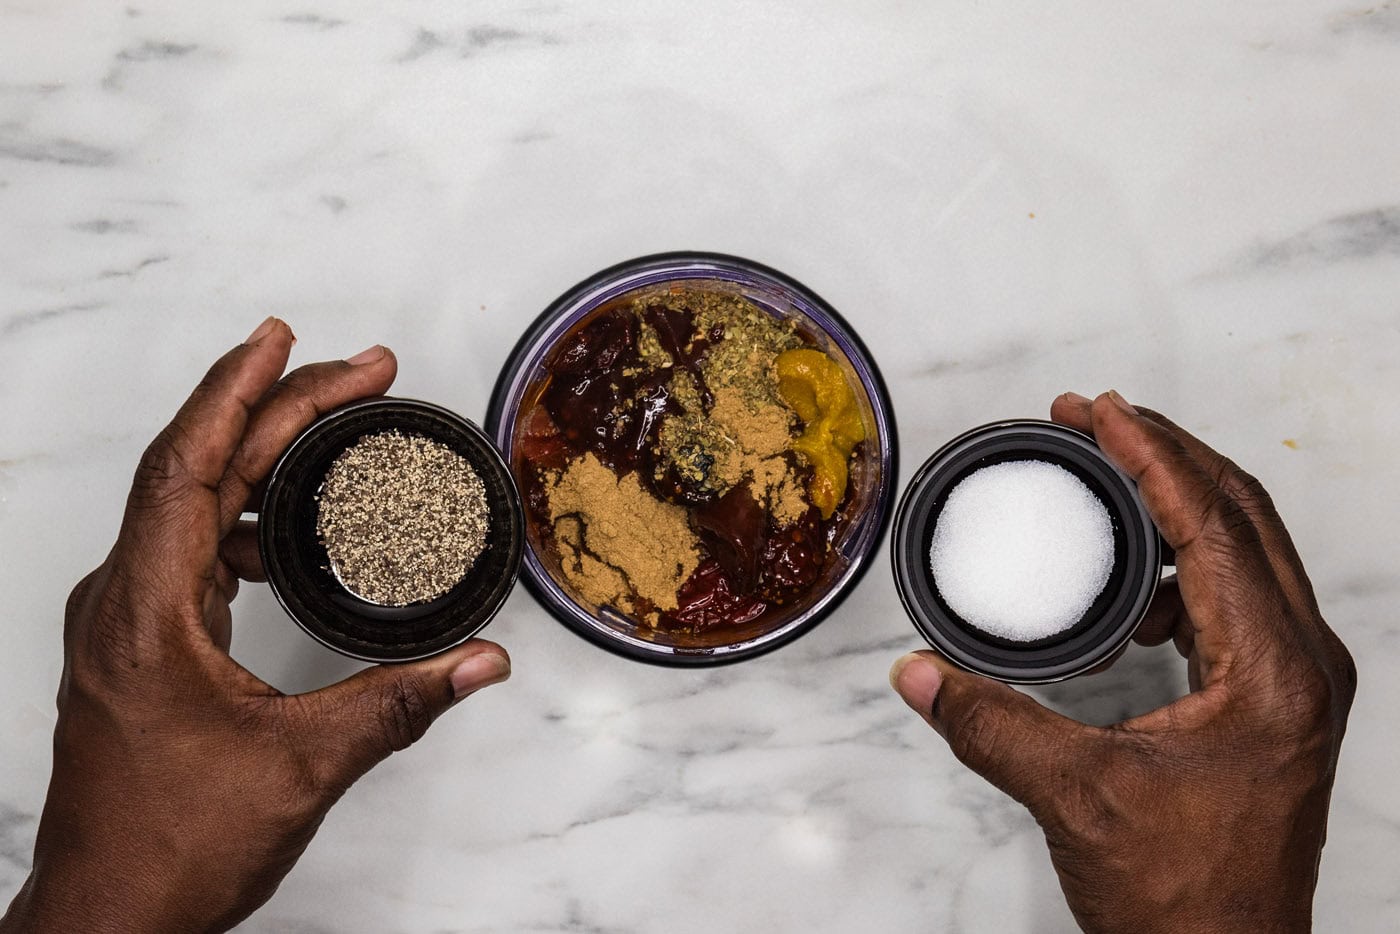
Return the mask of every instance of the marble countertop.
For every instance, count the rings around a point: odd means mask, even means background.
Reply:
[[[287,318],[300,338],[293,362],[344,356],[381,341],[400,356],[397,389],[482,419],[492,381],[523,326],[565,287],[616,260],[672,248],[748,255],[803,280],[850,318],[883,368],[899,418],[903,481],[940,442],[983,420],[1045,414],[1055,393],[1113,388],[1166,412],[1233,456],[1270,486],[1312,574],[1325,612],[1359,661],[1361,686],[1342,758],[1317,904],[1319,930],[1379,930],[1400,927],[1400,773],[1395,474],[1400,358],[1400,4],[1392,0],[1217,4],[811,2],[370,3],[8,0],[0,5],[0,590],[8,607],[0,666],[0,890],[6,899],[26,873],[47,777],[64,595],[109,547],[135,459],[211,360],[271,312]],[[885,685],[890,661],[921,643],[899,606],[883,554],[850,600],[811,634],[765,658],[714,671],[666,671],[611,657],[563,630],[520,587],[487,633],[512,651],[516,675],[453,713],[350,791],[273,900],[240,930],[290,932],[1072,931],[1036,825],[1020,808],[965,769]],[[321,686],[355,668],[300,634],[262,587],[247,586],[235,606],[234,656],[284,691]],[[1185,689],[1174,652],[1134,648],[1112,672],[1040,692],[1060,708],[1099,722],[1153,707]]]

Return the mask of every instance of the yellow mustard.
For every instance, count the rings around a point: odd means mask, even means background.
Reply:
[[[838,364],[822,352],[807,347],[783,351],[776,359],[779,394],[804,423],[804,431],[794,443],[794,449],[804,455],[814,470],[809,486],[809,497],[824,518],[829,518],[844,496],[848,480],[848,462],[856,444],[865,439],[865,429],[854,394]]]

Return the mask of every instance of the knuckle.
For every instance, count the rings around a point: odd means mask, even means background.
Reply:
[[[65,618],[71,620],[80,615],[87,606],[98,570],[94,570],[82,578],[71,590],[65,603]]]
[[[1221,532],[1233,541],[1249,535],[1254,529],[1249,517],[1223,489],[1212,488],[1206,495],[1202,510],[1203,515],[1213,515],[1218,523]]]
[[[1156,423],[1169,430],[1175,429],[1175,424],[1159,411],[1145,406],[1135,404],[1134,407],[1140,415]]]
[[[1178,756],[1164,749],[1151,737],[1125,730],[1120,725],[1102,734],[1106,741],[1098,744],[1081,759],[1073,774],[1074,795],[1070,798],[1072,819],[1081,838],[1091,840],[1098,846],[1109,848],[1122,839],[1124,827],[1139,821],[1142,805],[1141,790],[1168,776],[1185,781],[1184,767]]]
[[[1226,464],[1231,473],[1229,484],[1229,489],[1239,497],[1264,502],[1270,501],[1269,494],[1260,480],[1231,461],[1227,460]]]
[[[173,435],[176,431],[170,426],[166,426],[145,449],[138,465],[138,478],[154,483],[160,483],[168,481],[176,475],[180,468],[179,457],[175,450]]]
[[[405,749],[423,736],[433,720],[433,711],[416,684],[408,676],[398,675],[392,679],[380,699],[379,716],[388,749],[395,752]]]
[[[1243,549],[1255,549],[1260,547],[1258,531],[1248,514],[1235,499],[1218,486],[1212,485],[1201,494],[1201,501],[1197,504],[1199,531],[1195,537],[1213,551],[1224,554],[1232,554]]]
[[[192,476],[189,465],[182,451],[187,439],[184,429],[173,423],[164,428],[145,450],[138,464],[132,492],[132,503],[140,508],[159,509],[177,497],[191,482]]]
[[[288,758],[282,770],[284,793],[281,797],[284,810],[292,820],[304,819],[307,815],[317,813],[339,798],[344,788],[337,775],[330,771],[322,760],[303,751],[294,751]]]
[[[1245,514],[1263,519],[1276,516],[1273,500],[1261,481],[1229,459],[1222,458],[1221,476],[1219,481],[1222,488],[1243,507]]]
[[[956,728],[949,731],[949,743],[954,754],[959,760],[976,769],[992,762],[999,752],[999,736],[1002,731],[1002,712],[982,698],[977,698],[959,715]]]
[[[1328,671],[1310,659],[1300,664],[1287,666],[1278,676],[1271,691],[1273,732],[1278,739],[1292,740],[1292,743],[1284,743],[1278,748],[1291,748],[1309,737],[1325,738],[1331,736],[1339,708],[1339,691]],[[1308,746],[1308,742],[1302,742],[1301,746]]]
[[[301,740],[305,725],[316,715],[305,709],[305,698],[274,694],[248,698],[239,717],[239,728],[252,735],[263,737],[271,753],[266,758],[276,766],[271,774],[278,780],[270,802],[277,817],[294,825],[322,812],[342,794],[344,789],[327,758]]]
[[[320,401],[317,391],[326,378],[326,367],[335,364],[313,364],[300,367],[278,381],[270,391],[270,396],[278,401],[278,405],[289,407],[297,418],[306,422],[313,421],[323,413],[325,408]]]
[[[168,593],[157,583],[123,584],[119,582],[89,593],[81,611],[82,622],[71,627],[66,645],[74,677],[80,683],[125,683],[129,679],[147,680],[175,667],[188,651],[191,634],[203,630],[204,623],[202,608],[190,600],[166,599]]]
[[[333,789],[331,781],[316,762],[305,754],[293,754],[286,757],[275,773],[277,780],[272,793],[267,796],[265,806],[270,823],[283,828],[297,828],[316,821],[342,793]]]
[[[327,806],[341,795],[346,788],[337,758],[325,754],[321,746],[306,744],[304,737],[316,734],[328,716],[318,695],[285,696],[280,694],[251,701],[247,715],[250,725],[267,735],[284,751],[282,776],[287,806],[294,815]]]
[[[1354,661],[1348,652],[1345,658],[1345,666],[1341,692],[1344,713],[1349,713],[1354,701],[1358,687],[1357,670]]]
[[[89,625],[83,628],[71,660],[74,679],[79,686],[105,681],[112,675],[139,668],[139,647],[132,627],[124,621],[120,610],[111,594],[105,592],[92,599]]]
[[[1119,837],[1121,829],[1120,815],[1109,789],[1079,779],[1071,785],[1071,793],[1056,799],[1056,826],[1079,843],[1096,849],[1111,846],[1112,842]]]
[[[1338,697],[1341,703],[1343,714],[1349,712],[1356,695],[1358,684],[1358,670],[1354,659],[1352,655],[1337,638],[1335,650],[1337,658],[1335,680]]]
[[[126,698],[143,689],[142,685],[153,676],[152,668],[160,668],[160,663],[152,660],[142,637],[127,627],[114,624],[88,626],[68,648],[60,691],[65,702],[76,702],[94,709],[119,709]]]

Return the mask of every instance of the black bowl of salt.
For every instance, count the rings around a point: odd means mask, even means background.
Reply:
[[[896,513],[892,541],[893,570],[901,600],[918,630],[935,649],[958,665],[976,673],[1012,683],[1052,683],[1087,671],[1111,657],[1127,642],[1143,618],[1162,573],[1164,550],[1134,482],[1106,457],[1089,436],[1049,421],[1019,420],[986,424],[955,438],[929,458],[910,481]]]

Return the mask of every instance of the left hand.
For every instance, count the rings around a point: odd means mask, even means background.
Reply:
[[[462,697],[509,676],[509,657],[498,645],[477,640],[413,665],[374,666],[326,689],[299,696],[284,696],[228,656],[237,579],[262,580],[255,526],[239,516],[258,502],[255,490],[292,439],[326,409],[386,391],[397,372],[394,354],[378,345],[347,360],[306,365],[281,379],[294,338],[286,323],[270,319],[219,360],[140,461],[116,544],[100,567],[79,582],[68,601],[51,784],[38,831],[32,874],[0,923],[0,932],[190,932],[228,929],[267,900],[309,843],[330,806],[370,767],[420,738],[434,719]]]

